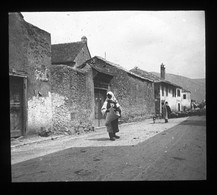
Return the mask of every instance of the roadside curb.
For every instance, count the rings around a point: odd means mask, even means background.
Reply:
[[[38,143],[44,142],[50,140],[54,140],[67,136],[65,135],[58,135],[60,136],[45,137],[38,137],[37,140],[34,140],[26,142],[25,141],[17,144],[11,145],[11,148],[21,147],[21,146],[33,144]],[[27,137],[26,139],[28,139]]]
[[[86,136],[95,133],[99,133],[101,129],[106,129],[106,126],[102,126],[100,127],[95,127],[95,130],[93,132],[87,133],[76,135],[60,135],[44,137],[36,137],[36,140],[28,140],[28,138],[24,138],[22,141],[18,140],[11,141],[11,149],[13,149],[19,147],[25,146],[33,144],[41,143],[47,141],[59,139],[64,138],[68,138],[72,139],[81,138],[82,136]],[[139,121],[127,123],[123,123],[118,126],[120,127],[130,125],[136,124],[137,123],[153,121],[151,119],[147,119],[143,121]],[[19,143],[12,145],[12,141],[13,142],[19,141],[22,143]]]

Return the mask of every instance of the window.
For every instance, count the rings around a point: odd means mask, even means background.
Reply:
[[[162,96],[164,96],[164,86],[162,86]]]
[[[177,96],[180,97],[180,90],[177,90]]]
[[[186,94],[183,94],[183,99],[186,99]]]
[[[168,96],[168,87],[166,87],[166,96]]]

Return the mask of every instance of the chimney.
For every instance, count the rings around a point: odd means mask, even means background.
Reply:
[[[162,62],[160,71],[161,75],[161,79],[165,80],[165,64],[164,66]]]
[[[88,37],[84,36],[81,38],[81,40],[83,43],[87,43],[87,38]]]

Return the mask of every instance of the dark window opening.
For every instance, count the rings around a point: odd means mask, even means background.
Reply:
[[[177,96],[180,97],[180,90],[177,90]]]

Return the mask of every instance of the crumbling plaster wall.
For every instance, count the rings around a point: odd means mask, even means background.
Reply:
[[[64,65],[54,65],[51,69],[51,76],[52,80],[51,84],[52,88],[52,101],[53,121],[53,125],[55,133],[60,133],[67,132],[71,134],[77,133],[85,131],[91,131],[93,124],[92,125],[94,114],[94,91],[92,75],[92,71],[90,67],[82,70],[77,70],[71,67]]]
[[[15,72],[19,74],[27,75],[27,124],[26,134],[37,133],[42,128],[44,128],[52,130],[52,113],[51,104],[50,81],[50,73],[49,71],[51,63],[51,39],[49,33],[41,29],[26,22],[23,18],[21,14],[17,13],[10,13],[9,16],[9,72]]]

